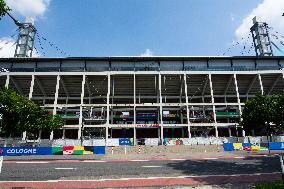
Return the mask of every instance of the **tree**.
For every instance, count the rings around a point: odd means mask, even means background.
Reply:
[[[274,121],[275,125],[272,126],[272,130],[277,134],[283,133],[284,131],[284,90],[281,95],[277,96],[277,102],[276,109],[276,113]]]
[[[274,96],[266,96],[259,93],[255,96],[255,97],[249,100],[245,103],[245,107],[242,114],[242,120],[240,123],[244,128],[245,131],[251,133],[249,132],[253,131],[257,134],[261,135],[265,134],[270,133],[271,123],[276,123],[278,98]]]
[[[0,20],[2,16],[3,17],[6,13],[6,12],[11,10],[6,4],[4,0],[0,0]]]
[[[47,110],[42,108],[34,102],[30,100],[25,97],[18,94],[12,89],[5,88],[0,91],[0,113],[2,116],[1,132],[4,136],[8,137],[13,136],[18,132],[22,132],[26,131],[31,134],[35,137],[38,137],[38,135],[41,130],[45,130],[50,131],[60,129],[64,124],[63,119],[58,117],[54,117],[49,114]]]

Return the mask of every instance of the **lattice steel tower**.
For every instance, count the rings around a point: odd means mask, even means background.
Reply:
[[[36,28],[34,26],[34,20],[31,18],[27,17],[25,21],[25,23],[20,23],[18,22],[17,24],[19,28],[19,33],[16,46],[14,57],[32,57],[32,52],[33,52],[35,36],[36,32]]]
[[[254,45],[256,54],[256,56],[273,56],[273,52],[269,36],[268,28],[268,24],[264,22],[257,22],[256,17],[254,17],[253,19],[253,23],[254,25],[250,28],[250,32],[251,30]]]

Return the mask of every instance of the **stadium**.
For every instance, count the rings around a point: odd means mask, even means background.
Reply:
[[[0,58],[1,69],[0,86],[12,88],[21,94],[35,101],[48,110],[51,114],[61,116],[65,122],[63,129],[49,133],[42,130],[41,139],[101,139],[108,140],[114,138],[134,138],[134,144],[138,144],[140,139],[151,138],[161,141],[165,138],[217,137],[244,136],[251,133],[245,133],[238,123],[245,103],[248,99],[255,96],[258,92],[268,95],[279,94],[284,90],[283,75],[284,57],[268,56],[248,57],[243,56],[239,57],[100,57],[88,58],[84,57],[70,58]],[[20,137],[27,138],[26,133],[19,133]]]

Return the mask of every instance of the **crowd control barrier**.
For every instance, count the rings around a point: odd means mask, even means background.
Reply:
[[[268,150],[269,147],[270,151],[271,149],[272,151],[271,146],[272,143],[241,143],[224,143],[224,151],[233,151],[238,150],[253,151],[257,151]],[[284,148],[284,142],[283,144],[283,150]],[[279,143],[277,142],[272,142],[275,143]]]
[[[269,149],[272,150],[284,150],[284,142],[273,142],[269,143]]]
[[[76,155],[105,154],[105,146],[56,146],[52,147],[0,147],[0,156],[18,156],[37,155]]]

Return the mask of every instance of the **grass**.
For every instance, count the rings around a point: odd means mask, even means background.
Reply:
[[[271,182],[268,182],[258,183],[255,185],[255,189],[284,189],[284,186],[282,181],[275,181]]]

